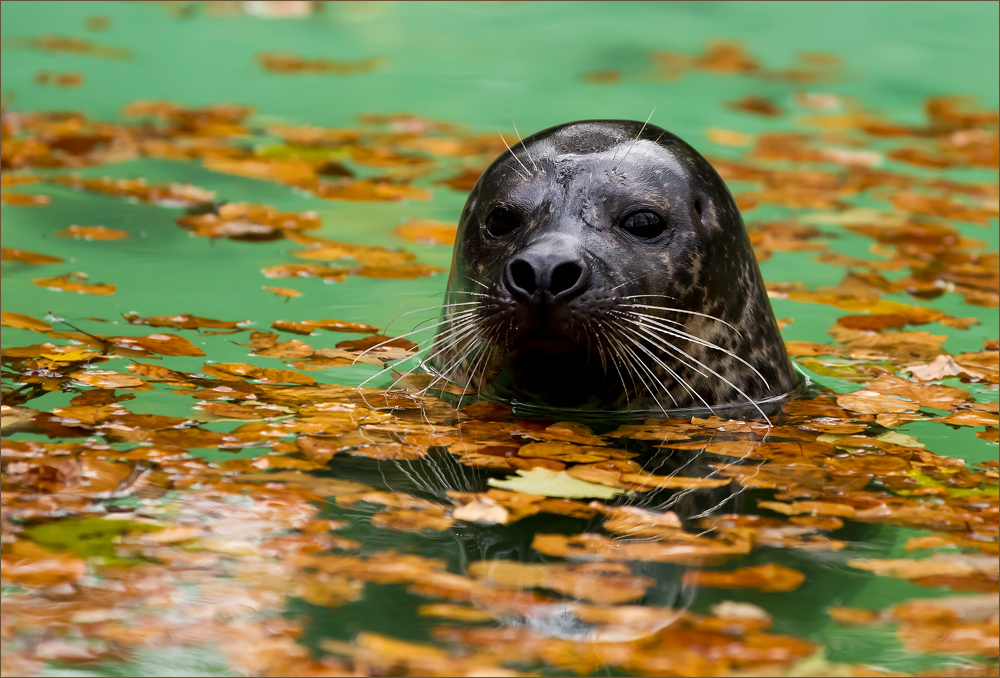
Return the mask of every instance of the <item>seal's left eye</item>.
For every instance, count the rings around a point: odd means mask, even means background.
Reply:
[[[486,229],[490,236],[495,237],[500,237],[508,234],[520,227],[521,221],[518,215],[510,209],[501,207],[493,210],[488,214],[486,221]]]
[[[627,232],[635,237],[642,239],[652,239],[658,236],[664,232],[666,228],[666,224],[663,218],[655,213],[642,211],[630,214],[622,220],[620,227]]]

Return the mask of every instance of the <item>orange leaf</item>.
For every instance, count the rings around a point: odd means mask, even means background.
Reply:
[[[126,231],[115,229],[110,229],[104,226],[85,226],[71,225],[68,229],[54,233],[58,237],[71,237],[76,239],[89,240],[114,240],[127,238],[130,234]]]
[[[1,325],[19,329],[25,329],[38,332],[47,332],[52,330],[52,326],[48,323],[29,316],[11,312],[4,311],[0,313],[0,323]]]
[[[108,295],[115,294],[116,286],[112,284],[102,283],[86,283],[88,276],[83,273],[69,273],[61,276],[33,279],[32,283],[41,287],[48,289],[79,293],[83,294]]]
[[[14,248],[0,248],[0,260],[7,261],[18,261],[36,265],[52,263],[60,263],[63,261],[61,258]]]

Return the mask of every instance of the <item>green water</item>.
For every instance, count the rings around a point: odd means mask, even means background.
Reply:
[[[927,96],[971,93],[986,109],[998,106],[998,3],[332,3],[309,19],[268,20],[239,14],[218,16],[195,4],[181,17],[154,3],[2,2],[2,38],[49,34],[82,37],[134,51],[133,59],[121,62],[64,54],[4,49],[0,89],[15,111],[80,110],[93,119],[116,120],[123,106],[138,99],[161,99],[192,107],[229,101],[256,107],[255,122],[350,127],[358,114],[407,112],[463,125],[476,132],[512,131],[512,117],[523,135],[574,119],[651,117],[707,155],[736,158],[736,151],[707,140],[705,128],[716,127],[751,133],[796,130],[794,115],[766,118],[729,110],[724,104],[749,94],[765,96],[792,111],[796,92],[809,90],[848,96],[900,123],[921,124]],[[2,206],[3,245],[62,257],[67,263],[46,267],[44,276],[85,270],[93,281],[117,284],[117,294],[105,297],[49,291],[30,284],[39,269],[18,263],[3,263],[2,310],[42,317],[48,312],[92,332],[136,334],[119,316],[132,311],[144,316],[184,313],[226,320],[250,319],[262,331],[275,319],[332,318],[384,326],[405,312],[435,305],[445,287],[445,274],[414,280],[374,280],[353,276],[332,286],[318,279],[268,280],[259,273],[262,267],[293,262],[291,242],[251,243],[190,237],[174,223],[181,210],[127,202],[41,184],[26,187],[53,197],[45,207]],[[272,183],[211,172],[196,162],[141,160],[80,170],[83,176],[144,177],[151,183],[189,183],[212,190],[225,200],[265,203],[282,210],[318,212],[323,222],[321,236],[365,244],[406,247],[422,262],[448,268],[449,247],[404,243],[390,233],[409,218],[456,222],[466,194],[435,185],[432,200],[389,203],[326,202]],[[921,670],[943,662],[905,654],[892,634],[832,626],[821,612],[827,605],[846,604],[878,609],[930,591],[899,580],[844,573],[839,563],[781,554],[788,564],[809,572],[809,585],[794,593],[740,598],[764,606],[776,616],[775,629],[826,644],[831,661],[863,661],[902,671]],[[739,39],[767,66],[786,67],[804,50],[841,55],[844,73],[838,82],[806,86],[691,71],[675,83],[659,80],[648,56],[652,50],[696,54],[712,38]],[[287,614],[312,617],[304,643],[316,648],[322,638],[348,638],[361,629],[427,641],[427,628],[411,622],[419,599],[389,587],[370,587],[363,601],[329,610],[294,602]],[[258,69],[254,54],[282,49],[308,57],[354,60],[385,56],[384,68],[352,76],[268,74]],[[957,316],[979,318],[981,325],[959,332],[935,323],[921,329],[950,336],[943,347],[950,352],[976,351],[997,332],[997,309],[968,305],[956,294],[926,304]],[[815,263],[810,252],[778,252],[761,267],[766,281],[803,283],[810,289],[839,282],[844,269]],[[978,461],[997,458],[997,446],[974,437],[972,429],[912,424],[899,429],[918,436],[934,452]],[[776,316],[796,319],[783,333],[787,340],[828,342],[826,331],[843,311],[827,306],[773,299]],[[97,669],[102,674],[223,671],[213,658],[168,651]],[[457,567],[455,541],[447,534],[424,537],[358,527],[354,539],[445,557]],[[886,527],[857,535],[870,557],[897,557],[911,531]],[[129,409],[174,416],[189,415],[189,403],[161,389],[139,394]],[[248,352],[226,336],[187,335],[215,361],[246,362]],[[53,237],[72,223],[128,230],[125,241],[87,242]],[[86,81],[77,90],[38,85],[34,74],[41,71],[81,71]],[[310,373],[322,381],[356,385],[375,372],[364,365]],[[822,227],[839,235],[830,245],[844,254],[867,257],[870,240],[830,226]],[[988,227],[951,221],[964,235],[984,241],[983,251],[996,252],[1000,238],[995,219]],[[3,328],[3,346],[21,346],[41,341],[35,333]],[[621,70],[620,82],[594,85],[581,79],[583,72]],[[962,170],[937,174],[965,180],[996,181],[996,172]],[[755,220],[777,219],[797,211],[765,205],[748,216]],[[295,287],[304,295],[285,303],[260,285]],[[110,29],[97,33],[84,30],[86,16],[109,15]],[[49,409],[67,404],[72,394],[53,393],[31,406]],[[171,358],[169,367],[198,373],[201,358]],[[393,335],[435,314],[433,310],[395,321]],[[333,345],[349,335],[328,334],[307,339],[316,348]],[[702,593],[695,607],[702,610],[731,592]],[[812,375],[824,386],[847,392],[857,385]],[[521,537],[506,535],[509,544],[531,542],[527,520]],[[972,388],[981,400],[996,400],[996,390]],[[329,518],[358,517],[358,513],[331,509]],[[454,167],[417,182],[423,184],[454,173]],[[884,208],[889,204],[868,198],[857,204]],[[472,534],[458,550],[477,548]],[[913,301],[902,293],[885,298]],[[564,528],[579,533],[586,523]],[[113,327],[87,318],[116,321]]]

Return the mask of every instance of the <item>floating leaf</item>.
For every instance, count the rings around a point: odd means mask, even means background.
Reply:
[[[156,327],[168,327],[176,329],[199,329],[203,328],[226,329],[233,329],[250,322],[246,320],[240,321],[222,321],[204,318],[188,314],[182,314],[167,316],[158,316],[142,317],[132,313],[123,314],[123,316],[131,325],[146,325]]]
[[[758,566],[742,568],[726,572],[718,571],[692,571],[684,574],[683,581],[684,585],[716,588],[755,588],[765,592],[782,592],[795,590],[804,582],[805,576],[797,570],[771,563]]]
[[[61,258],[14,248],[5,248],[0,248],[0,260],[7,261],[18,261],[29,264],[36,265],[55,263],[60,263],[63,261]]]
[[[48,195],[40,194],[24,194],[5,192],[0,194],[0,201],[4,204],[15,206],[39,206],[49,204],[51,199]]]
[[[130,234],[126,231],[115,229],[110,229],[104,226],[85,226],[71,225],[68,229],[54,233],[58,237],[68,237],[80,240],[115,240],[127,238]]]
[[[52,330],[52,326],[46,322],[26,315],[5,311],[0,312],[0,323],[4,326],[20,329],[25,329],[37,332],[47,332]]]
[[[453,245],[457,234],[457,226],[451,223],[429,220],[412,220],[395,228],[393,234],[409,242],[424,243],[435,245]]]
[[[490,486],[524,493],[554,497],[609,499],[626,492],[619,489],[583,481],[568,475],[564,472],[556,472],[543,468],[537,467],[527,471],[518,469],[517,475],[505,480],[499,480],[491,478],[487,481]]]
[[[311,334],[319,329],[336,332],[373,333],[378,331],[377,327],[360,323],[329,319],[317,320],[319,321],[303,320],[298,322],[278,320],[271,323],[272,327],[277,330],[301,334]]]
[[[168,334],[155,334],[143,337],[113,337],[108,339],[115,347],[144,351],[169,356],[205,356],[204,351],[190,343],[187,339],[176,335]]]
[[[76,381],[96,388],[113,389],[125,388],[128,389],[137,389],[152,388],[143,380],[134,376],[113,371],[101,370],[95,370],[86,372],[78,372],[71,375]]]
[[[299,297],[303,294],[299,291],[291,288],[278,287],[262,286],[261,290],[269,291],[280,297],[284,297],[287,299]]]
[[[349,269],[335,268],[314,264],[286,264],[266,268],[261,271],[267,278],[322,277],[328,282],[339,282],[344,280]]]
[[[61,276],[33,279],[31,283],[47,289],[97,295],[110,295],[115,293],[116,289],[115,285],[104,283],[89,283],[85,282],[89,277],[85,273],[68,273]]]

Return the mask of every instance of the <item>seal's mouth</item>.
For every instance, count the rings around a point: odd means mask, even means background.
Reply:
[[[603,384],[604,376],[599,359],[588,352],[586,340],[576,341],[561,334],[546,333],[528,335],[515,344],[509,356],[509,372],[517,391],[523,396],[531,400],[538,400],[556,407],[579,407],[594,395],[595,385]]]

